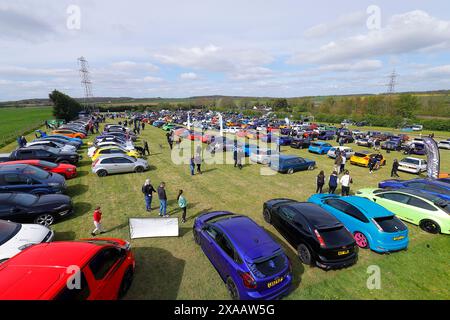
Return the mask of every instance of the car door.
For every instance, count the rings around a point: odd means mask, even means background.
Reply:
[[[200,244],[203,251],[208,258],[215,267],[218,268],[219,264],[216,260],[216,255],[214,243],[216,239],[220,233],[218,229],[211,225],[205,225],[202,229],[201,233]]]
[[[17,150],[16,153],[16,160],[27,160],[34,159],[33,150]]]
[[[236,271],[235,265],[234,261],[239,259],[235,249],[230,241],[220,230],[212,244],[212,250],[211,252],[216,262],[216,266],[220,273],[222,278],[228,275],[233,275]]]
[[[113,158],[105,158],[107,159],[103,159],[99,160],[102,162],[100,164],[102,168],[108,172],[108,174],[113,173],[115,173],[116,167],[117,169],[115,162],[114,164]]]
[[[3,177],[6,186],[8,191],[23,192],[30,192],[34,188],[32,184],[27,182],[29,182],[25,176],[14,173],[6,173]]]
[[[126,250],[114,247],[108,247],[99,251],[90,261],[86,271],[92,275],[92,281],[90,285],[92,293],[90,298],[97,300],[107,300],[116,299],[123,275],[118,273],[121,272],[121,266],[127,255]]]
[[[279,230],[283,237],[295,247],[297,244],[298,240],[298,236],[297,231],[294,225],[294,219],[297,213],[293,210],[286,206],[279,208],[279,214],[280,218],[279,225]]]
[[[56,157],[51,153],[45,150],[34,150],[36,160],[37,159],[48,161],[51,161],[49,162],[56,160]]]
[[[395,192],[389,192],[385,193],[381,193],[376,195],[371,199],[375,202],[381,205],[401,218],[408,221],[413,222],[414,219],[411,213],[411,209],[408,203],[411,197],[407,194]]]
[[[130,172],[134,171],[134,163],[129,159],[121,157],[116,157],[112,159],[115,167],[115,172],[120,173],[126,172]]]

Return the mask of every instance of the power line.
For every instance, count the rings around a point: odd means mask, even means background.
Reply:
[[[77,59],[78,63],[80,76],[82,85],[84,90],[84,105],[85,111],[90,111],[91,107],[93,110],[93,106],[90,106],[90,101],[93,97],[92,86],[92,82],[90,77],[89,66],[88,62],[84,56],[81,57]]]

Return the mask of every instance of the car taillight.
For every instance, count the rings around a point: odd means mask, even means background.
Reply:
[[[92,167],[95,167],[99,160],[98,159],[96,160],[92,163]]]
[[[247,288],[252,289],[256,289],[257,285],[255,280],[250,273],[239,272],[239,274],[243,282],[243,285]]]
[[[74,169],[73,168],[69,168],[65,171],[70,172],[74,171]]]
[[[321,247],[324,248],[326,247],[325,241],[324,240],[317,229],[314,230],[314,231],[317,238],[319,242]]]

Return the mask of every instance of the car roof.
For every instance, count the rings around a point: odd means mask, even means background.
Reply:
[[[349,196],[343,197],[336,198],[346,202],[355,206],[363,212],[369,218],[375,218],[380,217],[391,216],[394,214],[389,211],[383,207],[363,197],[353,196]]]
[[[83,267],[95,253],[99,251],[102,247],[96,244],[85,242],[77,242],[54,242],[36,245],[28,248],[9,260],[0,265],[0,299],[16,298],[18,294],[25,296],[30,299],[38,299],[44,296],[50,288],[55,286],[60,287],[66,284],[67,279],[72,275],[66,271],[68,267],[75,266]]]
[[[118,158],[118,157],[122,158],[126,158],[132,160],[134,160],[134,158],[129,156],[125,154],[121,154],[120,153],[116,154],[112,154],[102,155],[97,158],[100,160],[111,158]]]
[[[226,235],[235,245],[238,249],[246,255],[247,260],[256,260],[256,259],[269,256],[280,250],[281,248],[261,227],[248,217],[239,215],[234,215],[230,216],[226,216],[212,223],[214,226],[219,226]]]
[[[325,210],[319,206],[313,203],[307,202],[298,202],[289,202],[285,204],[285,205],[299,213],[309,222],[311,226],[318,229],[337,226],[340,222],[336,218],[330,214]]]
[[[304,159],[298,156],[294,155],[292,155],[280,154],[279,157],[280,160],[286,160],[299,158],[300,159]]]
[[[9,165],[4,165],[0,166],[0,172],[3,172],[20,171],[20,172],[29,167],[31,166],[27,164],[11,164]]]

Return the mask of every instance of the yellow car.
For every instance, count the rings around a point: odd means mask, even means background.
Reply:
[[[383,155],[377,153],[373,153],[369,151],[360,151],[362,152],[357,152],[353,155],[351,156],[350,161],[351,164],[366,167],[370,166],[369,165],[370,159],[377,157],[380,162],[380,165],[384,165],[386,164],[386,160],[383,156]]]
[[[106,147],[100,148],[96,150],[92,157],[92,161],[98,160],[97,159],[97,158],[103,155],[118,154],[125,154],[131,157],[137,158],[141,155],[135,150],[127,150],[119,147],[113,146],[109,146],[111,147]]]

